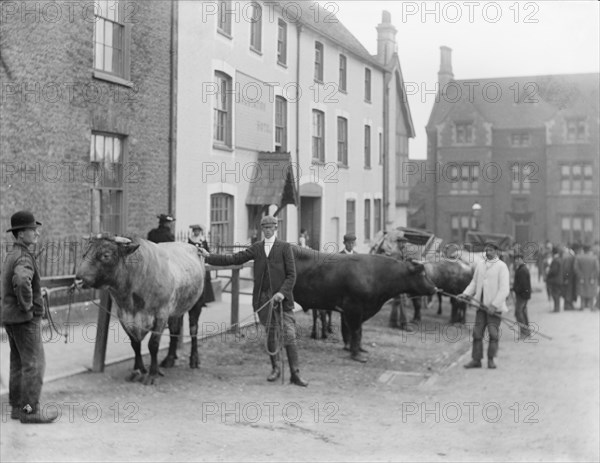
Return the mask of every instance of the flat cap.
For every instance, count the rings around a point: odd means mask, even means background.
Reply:
[[[491,241],[487,241],[489,242],[486,242],[484,247],[487,248],[493,248],[497,250],[501,250],[501,248],[497,242]]]
[[[205,228],[199,224],[192,224],[194,225],[190,225],[189,228],[193,230],[198,229],[202,230]]]
[[[344,235],[343,240],[345,242],[356,241],[356,235],[353,233],[348,233]]]
[[[266,225],[277,225],[277,219],[274,217],[269,215],[263,217],[260,222],[261,226]]]

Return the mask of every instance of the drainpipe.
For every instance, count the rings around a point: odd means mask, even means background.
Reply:
[[[169,84],[170,88],[169,117],[169,167],[168,190],[168,209],[170,215],[175,216],[176,202],[176,147],[177,97],[177,89],[176,85],[177,79],[177,57],[178,9],[178,2],[175,1],[171,3],[171,26],[170,49],[170,80]]]
[[[388,190],[389,188],[388,183],[389,157],[388,153],[389,145],[389,86],[388,84],[389,80],[388,76],[391,73],[384,71],[383,90],[383,156],[383,167],[382,165],[383,175],[382,210],[382,221],[383,219],[382,229],[384,233],[387,231],[388,211],[389,194]]]
[[[300,152],[299,148],[300,140],[300,99],[296,94],[296,167],[297,171],[296,173],[297,203],[297,236],[300,236],[301,222],[301,210],[300,187]],[[300,39],[303,26],[297,22],[297,67],[296,80],[297,88],[300,89]]]

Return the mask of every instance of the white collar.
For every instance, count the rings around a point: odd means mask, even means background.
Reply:
[[[274,242],[276,237],[274,234],[272,237],[268,239],[266,237],[264,240],[264,244],[267,245],[272,245]]]

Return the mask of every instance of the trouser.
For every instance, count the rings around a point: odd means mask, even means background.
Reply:
[[[530,335],[527,305],[528,300],[520,297],[516,294],[515,312],[515,316],[518,323],[519,321],[520,333],[523,336],[528,336]]]
[[[267,345],[269,352],[275,352],[276,346],[275,340],[277,335],[280,331],[282,322],[281,315],[281,309],[276,303],[264,307],[258,314],[260,323],[265,327],[267,335]],[[283,346],[296,345],[296,322],[293,312],[288,310],[283,310]],[[259,308],[268,301],[272,297],[267,293],[261,293],[259,300]]]
[[[487,354],[488,358],[493,358],[497,355],[499,340],[499,331],[502,317],[488,314],[485,310],[479,309],[476,314],[475,324],[473,328],[473,341],[472,358],[475,360],[481,360],[483,357],[483,339],[485,330],[487,326],[489,338],[489,342]]]
[[[29,404],[34,410],[39,404],[45,370],[45,358],[42,337],[41,317],[37,317],[26,323],[4,325],[9,340],[10,354],[9,401],[13,408],[21,408]]]
[[[560,312],[560,300],[562,296],[562,289],[560,286],[556,285],[550,285],[550,289],[552,298],[554,303],[553,311],[556,312]]]
[[[568,285],[564,285],[563,288],[563,297],[564,299],[563,310],[567,311],[568,310],[574,310],[574,303],[577,299],[577,296],[575,295],[574,294],[572,286]]]
[[[581,300],[581,309],[588,308],[592,309],[593,307],[594,298],[592,297],[583,297],[582,295]]]

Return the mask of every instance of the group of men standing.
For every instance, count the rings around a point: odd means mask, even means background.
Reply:
[[[553,312],[561,312],[561,299],[565,300],[562,309],[566,311],[573,310],[579,310],[599,308],[598,292],[600,269],[600,262],[598,254],[593,252],[591,245],[581,245],[577,243],[570,246],[551,246],[551,255],[547,255],[543,269],[547,288],[548,298],[553,301]],[[575,308],[579,299],[580,301],[579,309]]]

